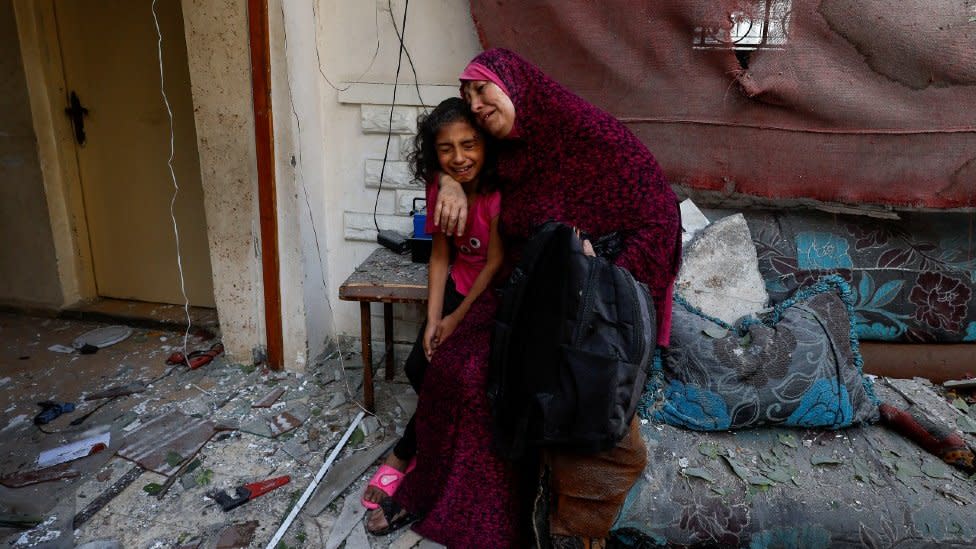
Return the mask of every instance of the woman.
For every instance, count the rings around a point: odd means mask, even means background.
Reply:
[[[489,451],[488,408],[486,393],[487,355],[496,302],[489,285],[502,260],[503,250],[497,227],[500,198],[490,173],[491,159],[486,156],[486,137],[461,98],[447,99],[420,121],[413,159],[414,175],[420,180],[428,181],[428,203],[437,201],[436,174],[443,173],[462,183],[468,199],[466,237],[448,239],[430,224],[427,230],[435,235],[430,265],[428,319],[404,368],[419,397],[417,410],[398,444],[366,491],[362,503],[373,510],[367,518],[367,530],[380,535],[423,517],[414,530],[449,547],[508,547],[517,545],[513,485],[509,466]],[[449,246],[454,247],[453,264],[448,274]],[[384,486],[382,478],[394,479]],[[415,457],[413,470],[407,465]]]
[[[622,237],[620,253],[614,261],[648,285],[656,305],[659,346],[668,346],[673,284],[680,261],[680,219],[676,199],[652,154],[622,123],[569,91],[513,52],[495,48],[478,55],[461,74],[462,93],[483,129],[501,141],[497,149],[497,174],[502,193],[500,225],[510,261],[517,257],[520,246],[540,223],[553,219],[575,226],[594,237],[615,233]],[[646,463],[645,450],[634,423],[629,434],[611,451],[588,456],[549,452],[542,457],[550,491],[548,527],[556,545],[587,547],[606,537],[624,498]],[[443,175],[434,219],[446,233],[463,232],[465,203],[459,185]]]

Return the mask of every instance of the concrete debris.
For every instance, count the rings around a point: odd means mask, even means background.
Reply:
[[[9,488],[20,488],[35,484],[57,480],[64,480],[79,477],[81,472],[72,467],[71,463],[64,463],[55,466],[7,475],[0,477],[0,484]]]
[[[368,449],[335,463],[325,476],[311,499],[306,506],[306,510],[313,515],[317,515],[323,512],[335,498],[343,492],[367,469],[375,462],[395,443],[395,439],[390,437]]]
[[[144,424],[138,429],[126,436],[122,447],[117,451],[118,455],[137,463],[146,469],[168,476],[177,471],[183,462],[193,458],[199,450],[217,431],[217,424],[211,421],[193,418],[177,411],[173,410]],[[178,456],[176,460],[171,459],[173,455]]]
[[[741,317],[759,312],[767,306],[768,298],[764,280],[759,272],[757,255],[748,226],[742,214],[736,214],[717,221],[701,231],[684,250],[682,262],[675,290],[691,304],[707,314],[731,324]]]
[[[265,408],[269,407],[277,401],[285,391],[285,388],[281,387],[276,387],[266,395],[252,404],[252,408]]]
[[[399,536],[390,544],[389,549],[410,549],[419,544],[424,538],[409,528],[405,528],[401,532]]]
[[[362,519],[357,525],[355,525],[345,541],[344,549],[371,549],[370,542]]]
[[[337,549],[346,539],[357,525],[361,525],[365,516],[366,510],[361,503],[360,500],[362,493],[355,495],[351,495],[345,498],[344,504],[338,518],[333,526],[326,543],[325,549]]]
[[[233,549],[250,547],[253,540],[255,531],[259,525],[259,521],[249,521],[244,523],[228,525],[219,532],[216,545],[216,549]]]
[[[707,227],[710,223],[708,219],[694,203],[691,199],[686,199],[680,203],[680,208],[682,228],[682,242],[687,243],[694,237],[697,232]]]
[[[75,549],[122,549],[121,544],[116,540],[97,540],[76,546]]]

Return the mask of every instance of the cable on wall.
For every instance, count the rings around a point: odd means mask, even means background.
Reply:
[[[393,87],[393,95],[391,103],[387,137],[376,196],[374,202],[373,217],[374,225],[377,231],[380,231],[377,220],[377,214],[378,202],[383,182],[386,166],[388,159],[389,147],[393,133],[392,126],[393,115],[396,104],[396,96],[398,79],[401,67],[404,50],[404,43],[407,17],[409,6],[409,0],[405,0],[404,9],[401,27],[402,31],[397,33],[399,41],[399,52],[397,65]],[[391,18],[392,16],[392,5],[391,7]]]
[[[187,325],[182,344],[184,358],[189,356],[187,345],[192,322],[189,310],[189,302],[186,290],[182,261],[179,230],[175,214],[175,205],[180,189],[173,165],[173,161],[175,154],[175,138],[173,113],[165,89],[165,82],[162,47],[163,38],[156,10],[157,0],[152,0],[151,9],[157,36],[157,51],[159,63],[160,91],[167,111],[169,124],[169,154],[167,163],[174,189],[170,203],[170,212],[175,237],[177,264],[179,274],[181,291],[184,302],[184,311]]]

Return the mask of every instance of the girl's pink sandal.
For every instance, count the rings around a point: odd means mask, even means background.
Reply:
[[[415,459],[410,461],[405,471],[402,472],[386,464],[381,464],[369,481],[367,487],[372,486],[392,497],[406,475],[414,469],[416,465]],[[381,506],[377,503],[371,502],[365,499],[365,492],[361,502],[366,509],[375,509]]]

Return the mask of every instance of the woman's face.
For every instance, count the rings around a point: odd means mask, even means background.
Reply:
[[[483,166],[485,158],[485,144],[478,131],[467,122],[459,120],[445,124],[439,129],[435,139],[435,147],[439,164],[443,171],[461,184],[475,181]]]
[[[465,82],[464,91],[464,97],[481,126],[490,134],[496,138],[503,139],[509,135],[514,126],[516,113],[511,99],[494,83],[486,80],[473,80]]]

